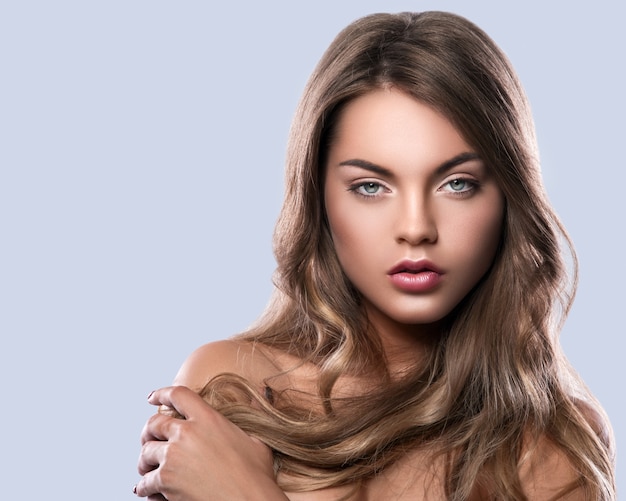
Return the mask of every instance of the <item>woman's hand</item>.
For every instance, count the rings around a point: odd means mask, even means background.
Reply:
[[[173,386],[154,391],[148,399],[152,405],[165,405],[179,412],[185,419],[179,419],[162,414],[156,414],[147,421],[141,436],[142,448],[137,469],[143,477],[134,489],[137,495],[153,501],[166,499],[170,501],[225,501],[264,500],[271,501],[288,499],[275,482],[272,453],[262,442],[248,435],[207,404],[198,394],[183,386]]]

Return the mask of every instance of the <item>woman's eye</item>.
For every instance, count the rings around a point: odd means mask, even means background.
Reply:
[[[365,183],[362,187],[363,191],[367,193],[368,194],[375,194],[380,189],[380,185],[379,184],[370,182],[371,183]]]
[[[444,184],[442,190],[457,193],[464,193],[472,191],[476,187],[476,183],[470,180],[461,178],[456,178]]]
[[[351,190],[358,194],[366,197],[370,197],[378,195],[382,191],[383,187],[379,183],[373,182],[365,182],[356,185],[351,188]]]
[[[465,180],[461,179],[455,179],[455,180],[449,182],[450,187],[455,191],[464,191],[465,188],[467,183]]]

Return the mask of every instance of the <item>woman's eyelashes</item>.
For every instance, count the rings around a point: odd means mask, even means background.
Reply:
[[[437,191],[457,197],[468,197],[474,194],[479,187],[479,182],[475,179],[463,176],[456,176],[440,185]],[[348,190],[358,196],[371,199],[379,197],[386,193],[391,192],[391,189],[387,187],[380,182],[367,180],[355,182],[348,186]]]
[[[467,197],[473,194],[479,188],[479,183],[474,179],[462,176],[458,176],[447,181],[440,187],[438,191],[445,192],[455,196]]]
[[[349,191],[354,193],[359,196],[366,198],[372,198],[380,196],[385,191],[385,187],[381,183],[374,181],[361,181],[350,185],[348,189]]]

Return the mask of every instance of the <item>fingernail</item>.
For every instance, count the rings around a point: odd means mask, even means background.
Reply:
[[[134,485],[132,491],[133,489],[133,493],[136,494],[137,494],[137,485]]]
[[[149,400],[155,392],[154,390],[152,391],[151,391],[147,398]]]

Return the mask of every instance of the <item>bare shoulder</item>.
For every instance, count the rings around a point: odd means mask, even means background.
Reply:
[[[614,456],[614,440],[613,431],[608,417],[602,408],[598,404],[594,404],[580,400],[575,401],[576,406],[586,421],[606,448],[608,451],[610,456]]]
[[[555,499],[572,501],[588,499],[585,494],[581,484],[580,472],[567,453],[553,440],[547,436],[542,436],[535,440],[526,440],[523,449],[520,466],[520,477],[529,499]],[[581,424],[586,423],[592,433],[596,435],[600,443],[600,447],[605,447],[608,461],[614,461],[614,440],[612,428],[604,410],[596,402],[579,399],[573,399],[573,403],[582,419]]]
[[[209,343],[202,346],[193,351],[183,364],[177,374],[174,381],[174,385],[183,385],[195,390],[199,390],[211,379],[221,373],[232,373],[242,376],[254,384],[261,384],[263,380],[276,373],[276,368],[265,350],[251,342],[232,339],[228,339]]]
[[[520,478],[525,492],[529,499],[575,501],[587,499],[579,486],[579,474],[564,451],[546,437],[542,437],[526,447],[521,459],[520,470]]]

